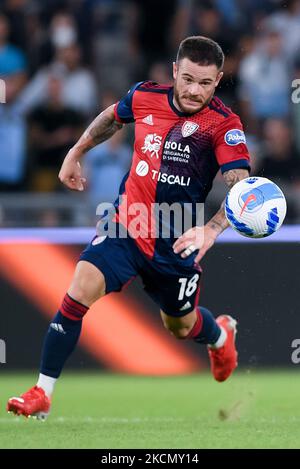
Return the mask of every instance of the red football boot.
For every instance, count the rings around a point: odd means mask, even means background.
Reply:
[[[17,415],[23,415],[26,417],[34,417],[41,420],[45,420],[50,412],[50,407],[51,403],[49,398],[46,395],[43,389],[37,386],[34,386],[26,392],[19,397],[13,397],[8,400],[7,407],[7,412],[12,412]]]
[[[226,340],[223,346],[216,349],[208,347],[208,351],[211,364],[211,370],[214,377],[217,381],[222,382],[226,380],[231,374],[238,365],[237,360],[238,354],[235,345],[236,327],[237,321],[228,315],[220,315],[216,320],[219,326],[226,330],[227,336]]]

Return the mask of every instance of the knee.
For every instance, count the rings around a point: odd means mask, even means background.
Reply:
[[[187,339],[190,333],[194,326],[197,317],[195,311],[193,311],[182,317],[175,317],[165,314],[163,310],[160,311],[164,326],[174,337],[180,340]]]
[[[70,287],[68,293],[73,299],[84,305],[89,307],[96,301],[105,294],[105,280],[103,275],[96,267],[91,264],[82,266],[78,265],[73,279]]]
[[[187,327],[174,327],[166,326],[170,333],[176,338],[180,340],[183,340],[187,338],[191,330],[191,328],[186,326]]]
[[[99,288],[97,288],[89,282],[82,279],[81,281],[73,281],[68,291],[69,295],[75,300],[84,305],[89,307],[102,296],[103,296],[104,292]]]
[[[94,295],[91,294],[85,287],[84,283],[80,284],[72,283],[68,291],[68,294],[76,301],[86,306],[90,307],[98,298]]]

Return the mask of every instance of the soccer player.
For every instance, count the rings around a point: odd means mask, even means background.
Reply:
[[[130,208],[138,203],[149,209],[144,218],[153,220],[153,204],[190,204],[194,220],[198,204],[204,202],[212,186],[213,179],[220,169],[229,188],[249,175],[249,156],[240,119],[213,94],[223,75],[224,54],[220,46],[208,37],[194,36],[182,40],[173,68],[174,86],[166,86],[147,81],[135,84],[121,100],[98,115],[67,155],[60,170],[59,179],[70,189],[83,191],[85,181],[81,174],[80,161],[88,150],[108,139],[126,123],[135,122],[135,141],[131,168],[121,183],[119,200],[113,222],[119,229],[116,236],[96,236],[81,255],[70,286],[55,317],[52,321],[44,341],[39,378],[37,384],[19,397],[10,397],[6,409],[16,414],[45,418],[49,412],[54,385],[61,372],[65,362],[75,347],[80,336],[82,321],[90,306],[105,294],[118,291],[133,277],[141,275],[145,290],[159,306],[163,325],[178,339],[191,339],[207,346],[213,376],[219,382],[225,381],[237,366],[237,352],[235,346],[236,322],[231,316],[221,315],[216,320],[208,309],[198,306],[201,270],[198,263],[217,238],[228,226],[223,207],[203,226],[194,224],[178,236],[173,224],[169,222],[170,236],[151,236],[150,230],[143,236],[134,236],[134,217]]]

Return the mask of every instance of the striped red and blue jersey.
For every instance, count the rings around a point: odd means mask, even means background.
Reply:
[[[142,253],[149,259],[164,263],[189,262],[173,252],[172,246],[177,236],[173,229],[169,238],[153,237],[153,204],[189,204],[192,208],[194,217],[197,203],[204,203],[217,173],[220,169],[222,173],[231,169],[249,168],[249,155],[240,118],[218,98],[214,97],[205,108],[192,115],[180,111],[173,105],[173,87],[147,81],[135,84],[115,106],[115,119],[121,123],[135,122],[135,135],[133,156],[130,170],[125,176],[120,187],[120,196],[117,209],[117,219],[130,232],[130,227],[137,215],[137,211],[128,209],[133,204],[144,204],[151,214],[152,222],[144,224],[150,231],[134,239]]]

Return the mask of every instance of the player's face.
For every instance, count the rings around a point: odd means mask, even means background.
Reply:
[[[187,58],[183,58],[179,63],[173,63],[174,92],[174,105],[181,111],[192,114],[198,112],[208,104],[214,94],[215,89],[223,75],[224,74],[217,69],[216,65],[200,65],[191,61]]]

